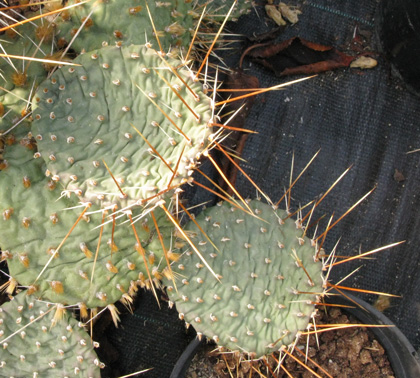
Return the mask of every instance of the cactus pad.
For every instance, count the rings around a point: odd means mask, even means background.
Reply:
[[[38,377],[100,377],[100,362],[97,357],[90,336],[79,323],[62,308],[57,310],[57,306],[50,305],[27,296],[24,291],[0,307],[0,342],[2,346],[0,350],[0,376],[17,378]],[[59,320],[54,318],[57,311],[64,312],[63,317]]]
[[[161,56],[155,50],[142,46],[109,47],[83,54],[73,61],[81,67],[64,67],[56,72],[40,86],[34,98],[35,103],[33,128],[35,136],[38,140],[39,151],[46,162],[49,174],[56,179],[71,193],[84,193],[78,198],[91,202],[117,205],[121,208],[146,201],[171,187],[175,187],[188,177],[189,171],[207,144],[211,130],[208,126],[212,113],[211,100],[204,95],[200,83],[194,82],[189,71],[183,68],[180,61]],[[119,183],[124,194],[119,190],[115,180]],[[173,73],[177,67],[178,76]]]
[[[177,282],[177,291],[169,282],[168,293],[171,301],[175,302],[180,317],[192,324],[198,333],[214,339],[221,346],[248,353],[252,356],[260,357],[294,342],[299,331],[304,330],[315,310],[314,303],[323,291],[322,263],[314,259],[316,251],[310,240],[303,235],[303,231],[292,219],[288,219],[285,211],[275,210],[268,205],[255,200],[248,204],[261,220],[235,208],[226,203],[205,210],[197,218],[198,223],[218,250],[203,236],[196,225],[191,221],[186,227],[189,235],[196,235],[192,240],[213,270],[220,277],[219,283],[186,243],[184,253],[173,269],[182,276],[182,282]]]

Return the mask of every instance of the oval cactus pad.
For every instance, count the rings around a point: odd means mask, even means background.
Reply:
[[[191,221],[186,228],[188,233],[212,269],[220,279],[220,283],[195,254],[190,249],[186,243],[184,253],[173,268],[182,278],[176,289],[168,282],[168,292],[171,301],[175,302],[178,311],[187,322],[192,324],[198,333],[214,339],[221,346],[247,353],[252,356],[259,357],[293,343],[296,339],[298,331],[305,330],[314,311],[314,303],[323,291],[322,262],[315,259],[316,249],[308,238],[304,236],[302,228],[291,219],[287,219],[287,212],[274,209],[268,205],[255,200],[248,203],[256,216],[238,210],[227,202],[205,210],[197,218],[197,222],[204,231],[212,243],[202,234],[196,224]]]
[[[0,195],[2,199],[0,224],[2,231],[0,237],[2,249],[2,259],[7,261],[10,274],[21,285],[31,287],[36,297],[55,303],[93,307],[104,307],[134,293],[137,286],[159,278],[161,272],[168,265],[162,261],[164,253],[151,213],[144,215],[141,207],[133,209],[128,213],[122,213],[111,215],[112,211],[107,213],[97,205],[88,206],[78,203],[76,197],[62,196],[62,189],[59,183],[45,177],[45,164],[41,158],[33,159],[33,152],[19,142],[6,149],[6,156],[10,162],[5,170],[1,171]],[[162,209],[157,208],[152,212],[166,249],[169,253],[173,225],[167,218]],[[129,216],[136,223],[132,225]],[[20,142],[28,139],[23,137]]]

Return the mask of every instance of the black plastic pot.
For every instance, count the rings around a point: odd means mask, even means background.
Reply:
[[[410,90],[420,96],[420,2],[417,0],[382,0],[380,4],[379,11],[377,17],[378,34],[383,51],[393,66],[394,70],[402,79]]]
[[[370,328],[376,338],[386,351],[387,355],[395,374],[396,378],[420,378],[420,359],[416,351],[402,332],[384,315],[366,302],[350,294],[346,294],[349,299],[341,296],[335,296],[330,301],[333,303],[345,306],[354,306],[356,307],[348,307],[341,309],[345,312],[352,315],[364,324],[392,325],[395,327],[386,327]],[[184,378],[191,361],[201,345],[204,341],[199,341],[198,339],[194,339],[185,350],[172,371],[170,378]],[[355,306],[356,301],[361,307]]]

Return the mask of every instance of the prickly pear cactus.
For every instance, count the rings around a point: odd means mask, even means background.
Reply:
[[[145,2],[136,0],[110,0],[106,1],[91,1],[63,11],[56,21],[58,32],[58,45],[65,45],[70,43],[80,28],[80,32],[70,46],[77,52],[93,50],[105,46],[140,44],[151,43],[155,49],[159,48]],[[151,1],[147,2],[163,51],[176,47],[187,47],[191,39],[190,30],[193,26],[193,19],[190,13],[192,9],[192,0]],[[80,0],[69,0],[65,5],[81,4]]]
[[[221,281],[217,280],[187,244],[183,248],[184,254],[173,268],[182,278],[177,284],[177,291],[170,282],[167,289],[171,301],[175,303],[180,316],[193,326],[199,334],[212,338],[221,346],[248,353],[252,356],[259,357],[293,343],[299,331],[304,330],[315,310],[314,303],[323,291],[322,263],[315,260],[316,249],[308,238],[303,235],[303,231],[292,219],[288,219],[285,211],[275,210],[270,206],[254,199],[248,204],[259,219],[225,203],[205,210],[197,218],[197,222],[217,248],[212,245],[192,221],[186,227],[187,234],[193,236],[192,240]]]
[[[211,100],[204,95],[201,84],[193,81],[191,73],[186,68],[178,68],[182,62],[167,57],[163,59],[156,51],[145,46],[133,46],[127,47],[108,47],[82,54],[74,61],[79,67],[64,67],[56,72],[41,85],[34,98],[34,113],[33,132],[38,143],[39,151],[46,163],[50,177],[57,181],[70,193],[79,193],[80,200],[109,205],[117,205],[122,208],[148,200],[171,188],[175,187],[188,178],[188,174],[208,142],[212,112]]]
[[[25,378],[30,377],[68,377],[72,376],[83,377],[100,377],[100,368],[101,364],[96,355],[90,336],[78,322],[63,308],[51,305],[34,299],[21,292],[9,302],[4,304],[0,308],[0,343],[2,347],[0,351],[0,376],[5,377]],[[54,318],[57,312],[63,316],[60,320]]]

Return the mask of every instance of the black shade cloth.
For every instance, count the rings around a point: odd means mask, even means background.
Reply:
[[[121,322],[118,328],[110,326],[105,333],[108,339],[119,355],[110,365],[110,370],[102,374],[102,378],[113,378],[117,376],[126,375],[149,369],[146,373],[141,374],[137,376],[148,378],[164,378],[169,377],[174,366],[184,350],[195,336],[195,332],[192,328],[186,330],[184,322],[179,319],[175,308],[169,309],[166,302],[162,300],[163,294],[157,291],[161,307],[158,306],[156,299],[152,293],[140,290],[135,303],[135,310],[133,314],[127,313],[121,316]]]
[[[350,276],[342,285],[395,294],[403,297],[392,299],[391,304],[384,312],[401,330],[416,348],[420,348],[420,197],[420,153],[406,153],[420,147],[420,99],[406,90],[401,81],[391,77],[391,69],[385,58],[380,54],[378,67],[369,70],[345,69],[323,73],[314,78],[292,86],[284,90],[260,95],[246,121],[245,127],[259,132],[248,138],[243,157],[248,162],[241,165],[261,188],[276,202],[289,184],[292,158],[294,153],[294,178],[320,148],[319,156],[292,190],[292,205],[294,209],[322,195],[347,167],[353,167],[316,210],[318,215],[328,215],[321,222],[324,228],[329,217],[333,214],[335,220],[372,188],[376,188],[369,198],[330,231],[323,247],[330,252],[338,240],[337,255],[352,255],[395,242],[405,240],[404,244],[382,252],[370,259],[343,264],[334,268],[330,277],[332,282],[337,282],[362,265],[362,269]],[[284,40],[297,36],[310,41],[343,49],[350,47],[355,31],[363,33],[372,51],[380,51],[375,32],[377,22],[376,13],[381,2],[374,0],[356,1],[313,0],[288,2],[300,6],[302,13],[297,24],[286,29],[279,39]],[[242,17],[236,25],[229,25],[232,32],[249,35],[270,30],[274,25],[266,19],[263,7],[256,6],[256,13]],[[290,79],[279,79],[265,69],[245,60],[246,73],[259,77],[261,87],[268,87]],[[252,198],[256,197],[256,191],[246,178],[239,176],[236,185],[242,195]],[[209,194],[193,187],[188,194],[195,204],[211,198]],[[133,339],[134,329],[119,339],[120,345],[130,343],[130,353],[137,348]],[[225,60],[232,68],[237,65],[239,54],[238,50],[233,54],[225,51]],[[159,343],[161,350],[174,347],[160,338]],[[370,303],[375,302],[376,296],[357,294]],[[160,377],[169,376],[170,371],[166,370]],[[207,161],[202,168],[211,170]],[[147,312],[151,318],[157,316],[154,312]],[[404,175],[396,178],[395,170]],[[155,332],[151,326],[147,332]]]

